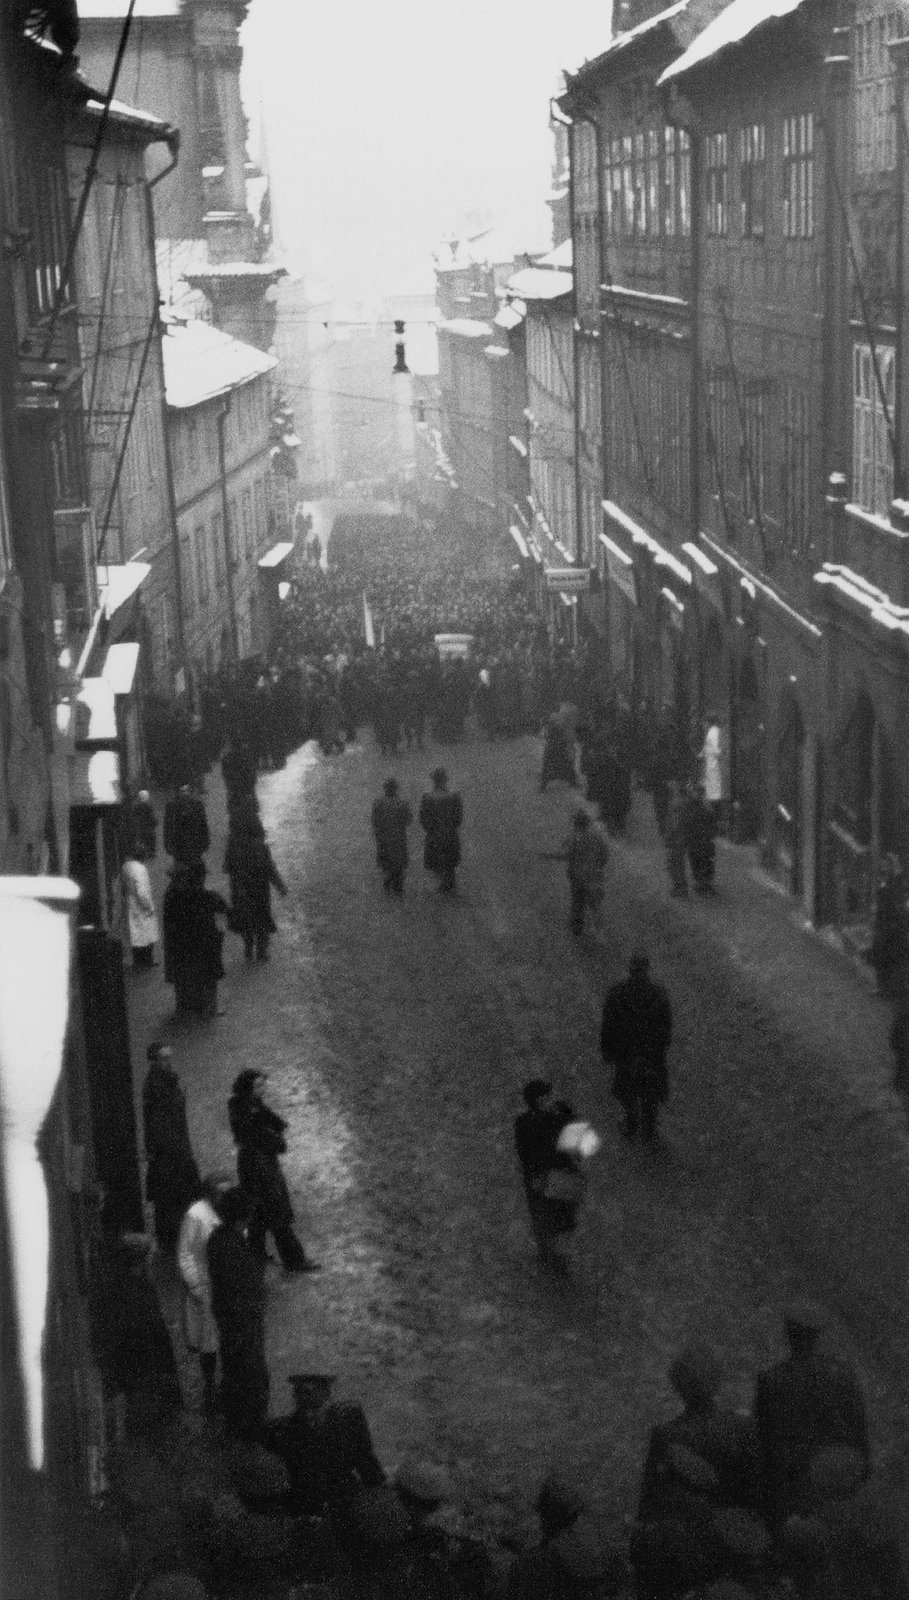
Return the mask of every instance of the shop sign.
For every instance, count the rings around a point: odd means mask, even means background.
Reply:
[[[546,567],[546,581],[548,590],[569,594],[588,591],[590,586],[590,568],[568,567],[554,568]]]
[[[638,605],[638,599],[635,567],[623,560],[611,550],[605,549],[607,570],[610,582],[634,605]]]

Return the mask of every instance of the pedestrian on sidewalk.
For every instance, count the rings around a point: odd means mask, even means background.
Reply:
[[[148,861],[154,859],[156,853],[157,835],[157,820],[148,789],[140,789],[128,808],[127,815],[127,827],[129,844],[142,848],[144,853],[141,859]]]
[[[445,768],[439,766],[431,773],[432,791],[423,793],[419,810],[419,821],[425,833],[424,867],[438,876],[440,893],[453,894],[456,888],[456,870],[461,858],[460,831],[463,819],[463,804],[460,794],[448,790],[448,775]]]
[[[686,803],[681,785],[676,780],[668,780],[667,785],[667,801],[663,835],[672,897],[687,899],[689,894],[686,860]]]
[[[863,1478],[869,1474],[870,1456],[866,1408],[858,1378],[850,1364],[823,1353],[820,1340],[828,1325],[824,1309],[810,1301],[797,1301],[786,1308],[783,1317],[789,1352],[785,1359],[758,1375],[753,1409],[760,1442],[764,1512],[770,1528],[777,1528],[789,1517],[805,1509],[812,1460],[827,1447],[844,1446],[859,1452]]]
[[[716,828],[715,815],[706,802],[702,785],[693,783],[688,786],[684,812],[684,826],[685,846],[694,886],[697,892],[710,894],[715,893],[716,846],[715,842]]]
[[[579,784],[575,765],[574,740],[571,725],[559,711],[550,716],[547,724],[542,767],[539,787],[541,792],[545,791],[548,783],[554,781],[564,781],[574,788]]]
[[[193,793],[189,784],[182,784],[176,795],[167,801],[164,814],[163,837],[165,850],[177,864],[192,865],[199,863],[209,847],[210,837],[205,805],[200,796]]]
[[[705,801],[713,816],[715,833],[722,829],[726,792],[725,776],[726,756],[724,736],[718,717],[712,713],[705,718],[703,743],[697,759],[700,764],[701,784]]]
[[[220,1223],[210,1235],[206,1246],[212,1310],[217,1327],[222,1371],[221,1401],[228,1430],[239,1438],[256,1439],[267,1419],[270,1383],[264,1348],[264,1262],[247,1241],[248,1201],[242,1190],[233,1187],[219,1196]]]
[[[211,1288],[207,1251],[208,1241],[222,1220],[219,1210],[219,1196],[228,1186],[209,1176],[202,1180],[200,1196],[189,1206],[181,1222],[177,1250],[177,1262],[183,1285],[183,1326],[187,1345],[198,1357],[204,1388],[204,1409],[211,1412],[216,1402],[216,1376],[218,1345],[217,1327],[211,1305]]]
[[[217,918],[229,916],[229,907],[220,894],[205,888],[205,865],[200,862],[192,866],[176,864],[163,898],[162,913],[165,981],[174,986],[177,1015],[196,1015],[208,1020],[222,1014],[217,1005],[217,986],[224,973],[222,957],[223,933]]]
[[[668,1096],[667,1057],[672,1035],[672,1012],[668,993],[663,985],[651,979],[649,954],[638,948],[630,958],[627,978],[612,986],[606,993],[601,1023],[600,1050],[605,1064],[613,1069],[612,1092],[625,1110],[624,1135],[633,1140],[640,1129],[644,1143],[653,1144],[656,1139],[659,1108]]]
[[[377,863],[382,872],[385,891],[403,895],[405,874],[409,861],[407,830],[413,819],[411,806],[399,796],[398,781],[392,777],[383,783],[383,796],[374,802],[372,810],[372,828],[376,843]]]
[[[909,912],[907,908],[907,887],[900,859],[892,852],[885,855],[875,903],[872,941],[868,959],[878,979],[878,992],[881,997],[896,1002],[905,986],[909,969]]]
[[[155,1232],[162,1251],[171,1255],[176,1247],[181,1220],[188,1206],[197,1198],[200,1191],[200,1177],[188,1130],[185,1095],[175,1068],[170,1047],[156,1042],[149,1046],[147,1054],[149,1065],[143,1085],[142,1100],[145,1153],[147,1163],[146,1196],[153,1208]]]
[[[624,1562],[620,1553],[593,1516],[582,1494],[558,1474],[551,1473],[543,1481],[536,1504],[541,1534],[540,1544],[517,1557],[508,1576],[506,1600],[556,1600],[578,1600],[587,1595],[603,1600],[623,1592]]]
[[[138,842],[129,843],[120,875],[123,910],[123,914],[132,954],[132,963],[135,968],[151,968],[155,966],[155,946],[160,936],[151,881],[146,862],[145,847]]]
[[[264,1443],[283,1460],[290,1480],[293,1509],[297,1515],[318,1516],[345,1511],[353,1497],[361,1490],[384,1485],[387,1477],[377,1455],[365,1411],[359,1403],[334,1401],[331,1397],[336,1378],[328,1374],[291,1374],[288,1380],[293,1394],[294,1410],[269,1424]]]
[[[570,893],[570,928],[575,937],[581,937],[585,931],[588,915],[595,929],[600,929],[605,888],[605,870],[609,860],[609,848],[603,827],[580,807],[574,815],[572,832],[559,852],[542,852],[544,859],[565,859]]]
[[[266,1260],[266,1233],[271,1232],[284,1269],[288,1274],[319,1271],[318,1264],[310,1260],[295,1233],[292,1204],[278,1157],[286,1151],[287,1122],[263,1102],[258,1087],[268,1075],[255,1069],[244,1069],[236,1077],[228,1104],[229,1123],[237,1148],[238,1181],[250,1203],[249,1240],[251,1248]]]
[[[229,927],[243,938],[246,961],[268,961],[271,934],[277,931],[271,908],[271,887],[275,887],[283,898],[287,896],[287,888],[276,866],[259,818],[241,807],[232,817],[224,861],[224,872],[229,878],[231,899]]]
[[[560,1134],[576,1117],[566,1102],[552,1099],[552,1082],[537,1077],[524,1085],[523,1094],[526,1109],[515,1118],[514,1130],[515,1147],[524,1185],[532,1231],[541,1261],[561,1269],[566,1268],[565,1260],[558,1247],[558,1240],[575,1230],[580,1206],[586,1190],[586,1175],[579,1160],[558,1148]]]

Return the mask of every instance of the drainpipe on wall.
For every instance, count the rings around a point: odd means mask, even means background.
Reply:
[[[238,622],[234,581],[234,561],[232,547],[226,464],[225,426],[231,411],[231,398],[229,394],[225,398],[224,405],[217,418],[220,484],[221,488],[223,536],[226,580],[229,610],[233,661],[236,666],[240,658]]]

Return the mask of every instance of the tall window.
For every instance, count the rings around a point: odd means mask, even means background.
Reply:
[[[603,186],[602,194],[603,222],[607,238],[612,237],[615,231],[614,208],[615,196],[613,186],[613,150],[615,141],[604,140],[604,151]]]
[[[715,236],[725,236],[728,231],[728,133],[723,132],[708,135],[706,139],[706,212],[708,233]]]
[[[633,236],[634,227],[635,204],[633,174],[633,156],[632,137],[627,135],[622,138],[622,206],[623,218],[622,233],[628,237]]]
[[[808,395],[803,389],[788,385],[784,389],[782,401],[782,439],[783,451],[781,495],[784,533],[787,543],[795,549],[804,548],[810,531],[811,514],[810,505],[810,440]]]
[[[645,154],[645,134],[639,131],[634,136],[634,156],[633,171],[634,205],[633,232],[638,237],[645,237],[647,229],[647,204]]]
[[[742,455],[741,476],[743,509],[747,518],[760,520],[766,507],[766,388],[763,382],[745,384],[742,400],[744,436],[742,442]]]
[[[224,587],[223,519],[220,512],[212,516],[210,525],[211,533],[212,561],[216,586],[219,591]]]
[[[864,173],[893,170],[896,164],[896,91],[893,65],[888,47],[890,41],[905,34],[909,18],[909,6],[878,15],[866,5],[860,9],[855,25],[853,56],[855,85],[855,159],[857,172]]]
[[[679,162],[678,205],[679,233],[683,236],[689,236],[691,231],[691,145],[689,132],[680,129],[678,136],[678,158]]]
[[[194,589],[191,550],[191,542],[188,530],[181,530],[179,538],[180,558],[180,569],[181,585],[185,610],[191,614],[194,607]]]
[[[676,219],[678,170],[677,166],[676,147],[677,134],[675,127],[667,126],[664,131],[663,202],[663,232],[666,237],[674,236],[676,232]]]
[[[251,558],[253,546],[253,536],[252,532],[253,522],[252,487],[248,485],[243,488],[243,545],[244,553],[247,559]]]
[[[196,560],[197,591],[200,605],[206,604],[209,597],[209,573],[205,526],[200,524],[194,529],[194,540]]]
[[[739,144],[740,172],[740,192],[742,235],[746,238],[763,238],[765,230],[765,128],[763,124],[751,124],[740,129]]]
[[[854,347],[854,401],[853,492],[855,501],[866,509],[880,515],[888,515],[893,495],[893,454],[887,422],[888,411],[892,427],[895,407],[895,357],[893,349],[877,347],[877,358],[880,375],[880,385],[876,375],[870,345],[859,344]],[[886,413],[881,394],[882,386],[886,400]]]
[[[783,231],[786,238],[810,238],[814,232],[814,120],[812,112],[785,118],[783,125]]]
[[[646,133],[647,147],[647,212],[648,230],[651,235],[658,236],[660,229],[660,171],[659,167],[660,147],[660,135],[658,129],[652,128]]]

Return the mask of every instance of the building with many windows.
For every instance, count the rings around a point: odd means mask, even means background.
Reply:
[[[265,643],[260,605],[260,562],[269,552],[268,490],[272,401],[270,376],[277,366],[276,359],[201,322],[168,325],[163,344],[171,456],[173,464],[187,663],[198,685],[224,666],[260,652]]]

